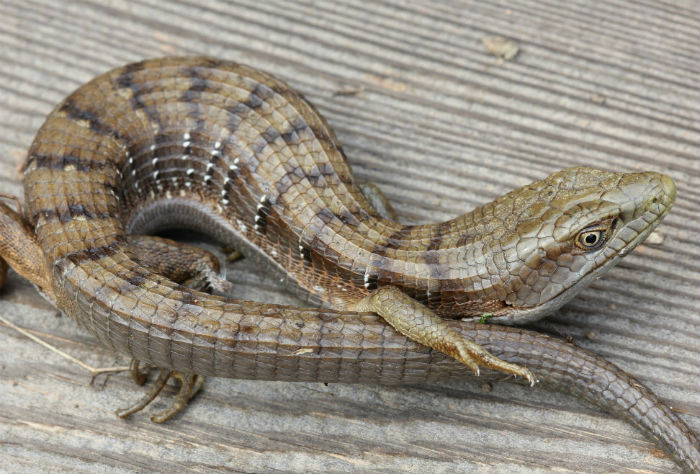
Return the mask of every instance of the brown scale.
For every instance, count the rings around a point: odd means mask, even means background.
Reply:
[[[669,210],[676,194],[671,179],[656,173],[613,173],[583,168],[565,170],[507,194],[469,213],[444,223],[406,226],[391,220],[386,201],[369,187],[360,189],[332,130],[311,103],[272,76],[235,63],[206,58],[163,58],[127,65],[94,79],[57,106],[40,130],[30,150],[25,175],[25,200],[31,227],[10,206],[0,206],[0,283],[8,264],[37,285],[43,294],[110,348],[163,369],[155,390],[136,406],[119,413],[124,417],[144,407],[173,374],[183,384],[174,404],[154,421],[164,421],[182,408],[208,375],[259,379],[399,383],[426,382],[487,367],[541,381],[596,402],[601,407],[627,417],[659,440],[691,471],[700,465],[698,438],[647,389],[601,358],[547,337],[515,329],[444,320],[438,316],[471,316],[507,323],[537,319],[558,308],[645,238]],[[224,290],[227,285],[216,275],[218,264],[209,253],[156,237],[128,235],[180,226],[195,228],[238,248],[310,302],[336,309],[325,310],[279,306],[208,295],[202,289]],[[137,362],[131,374],[141,382]]]

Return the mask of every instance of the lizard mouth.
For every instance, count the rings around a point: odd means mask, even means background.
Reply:
[[[659,175],[659,190],[649,197],[642,213],[624,226],[634,232],[633,238],[618,250],[619,257],[624,257],[639,244],[644,241],[665,217],[671,208],[675,200],[676,192],[675,184],[667,175]]]

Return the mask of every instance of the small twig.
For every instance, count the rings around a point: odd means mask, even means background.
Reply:
[[[0,321],[37,343],[80,366],[91,373],[90,385],[99,374],[126,371],[131,369],[127,366],[102,368],[95,368],[88,365],[32,334],[27,330],[16,325],[2,316],[0,316]]]
[[[234,262],[244,257],[244,256],[241,252],[237,250],[233,250],[230,252],[226,252],[226,250],[224,250],[227,254],[225,258],[227,262]]]
[[[365,88],[363,86],[360,86],[356,87],[344,88],[333,91],[332,95],[335,97],[340,96],[354,96],[364,92]]]

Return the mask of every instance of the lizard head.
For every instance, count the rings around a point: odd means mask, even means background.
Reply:
[[[482,210],[492,214],[496,221],[501,223],[493,230],[499,235],[491,234],[497,241],[505,243],[499,251],[507,267],[501,294],[505,294],[503,308],[494,312],[494,321],[508,323],[511,315],[517,313],[517,322],[538,319],[555,310],[572,298],[592,280],[602,275],[648,236],[668,212],[675,199],[676,191],[673,181],[667,176],[655,172],[617,173],[579,167],[564,170],[512,192],[485,206]]]

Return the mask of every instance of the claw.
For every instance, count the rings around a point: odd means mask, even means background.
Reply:
[[[125,418],[137,412],[142,410],[156,398],[167,382],[171,374],[170,370],[160,369],[158,377],[151,390],[135,404],[127,408],[115,410],[115,414],[121,418]]]
[[[458,360],[466,365],[473,371],[476,376],[480,376],[480,369],[478,363],[474,359],[467,351],[460,348],[459,352],[460,356]]]
[[[480,365],[493,369],[501,371],[525,378],[531,386],[534,386],[536,380],[533,373],[525,367],[505,361],[484,350],[479,346],[467,341],[463,341],[457,344],[457,353],[454,354],[455,358],[472,369],[476,376],[480,376]]]
[[[168,420],[185,408],[190,399],[196,395],[202,387],[205,380],[205,377],[194,374],[185,374],[173,371],[171,375],[180,381],[180,389],[170,406],[161,412],[151,416],[151,421],[155,423],[162,423]]]
[[[222,293],[224,293],[232,288],[233,284],[220,275],[216,272],[207,267],[202,267],[198,269],[201,276],[209,287],[213,290]]]
[[[201,389],[205,381],[205,377],[197,375],[183,373],[166,369],[160,369],[158,377],[150,391],[135,404],[127,408],[116,410],[115,414],[121,418],[125,418],[137,412],[142,410],[155,399],[165,386],[170,377],[174,377],[180,381],[180,388],[172,403],[163,411],[152,416],[151,421],[158,423],[162,423],[168,420],[185,408],[187,404]],[[132,378],[137,384],[142,384],[146,377],[145,372],[139,371],[139,361],[134,359],[130,366]]]

